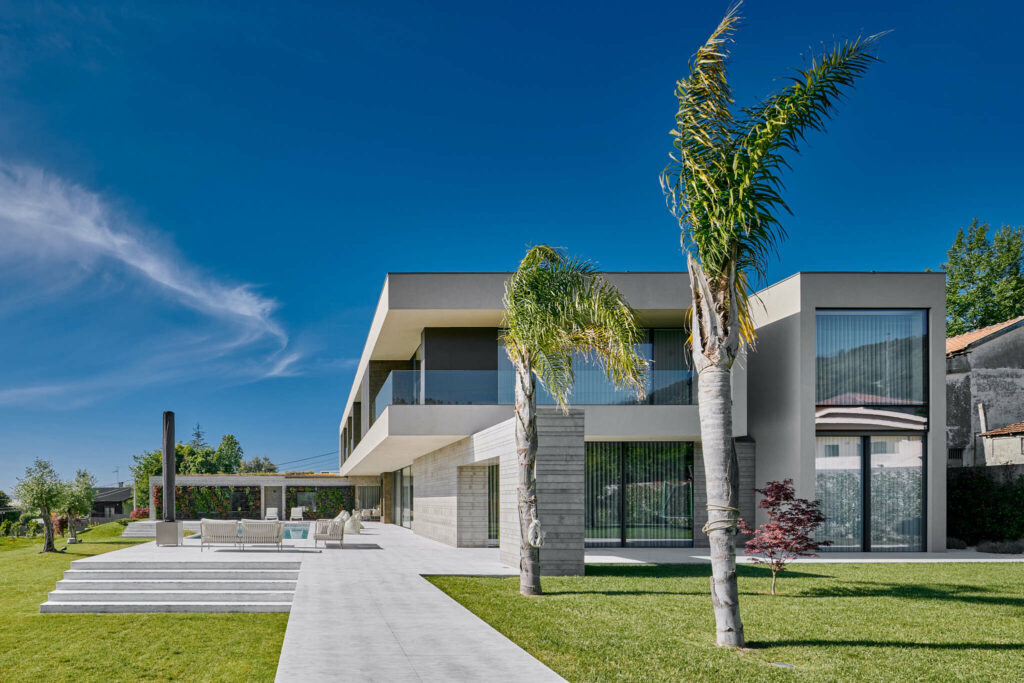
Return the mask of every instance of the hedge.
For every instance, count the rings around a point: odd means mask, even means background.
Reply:
[[[996,541],[1024,539],[1024,468],[1015,465],[979,467],[951,468],[947,471],[947,535],[973,545],[981,541]]]

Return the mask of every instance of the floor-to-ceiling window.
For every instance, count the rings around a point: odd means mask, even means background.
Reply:
[[[693,444],[686,442],[587,442],[585,460],[585,533],[587,545],[692,546],[693,532],[692,486],[693,482]]]
[[[392,473],[392,523],[406,527],[411,528],[413,512],[413,480],[411,467],[407,467]]]
[[[499,537],[500,519],[500,506],[499,465],[496,464],[488,466],[488,545],[498,546]]]
[[[381,497],[381,489],[380,485],[374,485],[370,486],[356,486],[357,507],[363,510],[373,510],[380,507]]]
[[[927,312],[923,310],[845,309],[816,311],[816,479],[815,494],[827,519],[817,536],[832,543],[828,550],[924,551],[924,509],[925,436],[928,428],[927,377]]]

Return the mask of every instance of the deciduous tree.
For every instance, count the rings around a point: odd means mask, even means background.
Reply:
[[[60,506],[55,510],[65,516],[70,535],[71,542],[77,542],[77,538],[75,526],[75,518],[90,515],[96,495],[96,480],[88,471],[81,469],[76,472],[76,476],[73,480],[64,483],[65,490]]]
[[[796,498],[792,478],[781,481],[769,481],[763,489],[753,489],[763,497],[758,506],[768,514],[768,521],[753,531],[742,518],[739,526],[742,532],[754,536],[746,542],[745,554],[751,557],[753,563],[767,565],[771,571],[771,594],[776,595],[776,581],[778,573],[784,570],[789,562],[801,556],[815,556],[814,551],[820,547],[829,545],[828,541],[817,542],[814,538],[814,531],[824,523],[826,517],[820,510],[820,501]]]
[[[54,532],[51,514],[61,507],[67,489],[50,462],[36,458],[31,466],[26,469],[24,478],[19,479],[15,492],[23,507],[36,509],[43,520],[44,532],[43,552],[54,552]]]
[[[966,230],[960,228],[948,253],[944,268],[946,276],[947,336],[956,335],[1024,315],[1024,227],[1002,226],[989,237],[989,225],[974,218]]]

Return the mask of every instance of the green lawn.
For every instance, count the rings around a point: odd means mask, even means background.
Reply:
[[[200,680],[247,681],[273,680],[288,618],[288,614],[39,614],[39,607],[73,560],[119,549],[142,541],[119,538],[123,527],[115,523],[98,526],[80,536],[83,543],[69,547],[66,553],[40,555],[41,540],[0,538],[0,681],[109,681]],[[63,539],[58,538],[58,547],[63,546]]]
[[[523,598],[518,593],[519,578],[431,577],[432,582],[570,681],[633,680],[659,681],[680,680],[1021,680],[1024,663],[1024,564],[941,564],[881,564],[803,565],[780,576],[778,597],[768,595],[768,571],[744,565],[739,568],[742,614],[750,650],[740,652],[715,648],[707,565],[647,566],[588,566],[586,577],[544,578],[545,597]],[[778,668],[771,663],[790,663],[797,668]]]

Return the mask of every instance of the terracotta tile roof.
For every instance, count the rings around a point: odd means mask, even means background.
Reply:
[[[996,436],[1009,435],[1024,434],[1024,422],[1019,422],[985,432],[980,434],[980,436]]]
[[[948,338],[946,340],[946,354],[948,355],[962,350],[971,344],[1012,325],[1019,322],[1024,321],[1024,315],[1016,318],[975,330]]]

